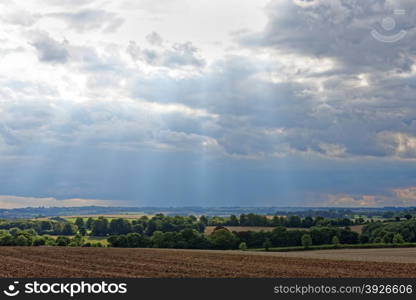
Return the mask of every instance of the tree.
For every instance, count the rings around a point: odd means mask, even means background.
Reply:
[[[15,242],[16,246],[29,246],[33,243],[32,242],[29,238],[24,236],[25,235],[20,235],[15,238]]]
[[[290,216],[287,221],[287,226],[290,227],[301,227],[302,223],[302,222],[299,216],[298,216],[292,215],[294,216]]]
[[[55,244],[56,242],[56,246],[67,246],[69,245],[71,241],[70,238],[69,238],[65,236],[58,236],[58,239],[57,237]]]
[[[85,225],[84,221],[82,217],[77,217],[75,223],[76,226],[80,229],[85,227]]]
[[[80,235],[85,236],[87,232],[86,228],[85,227],[81,227],[79,230]]]
[[[1,236],[0,239],[0,246],[13,246],[14,244],[14,238],[11,234],[7,233],[7,234]]]
[[[45,238],[45,245],[48,246],[56,246],[56,240],[53,238]]]
[[[131,232],[132,231],[131,224],[128,220],[122,218],[118,218],[116,219],[112,219],[110,223],[110,234],[117,235],[122,234],[126,234]]]
[[[98,219],[94,220],[92,227],[92,235],[95,236],[106,236],[109,232],[109,226],[108,219],[105,218],[101,216]]]
[[[142,224],[136,223],[137,224],[133,224],[131,229],[132,231],[133,232],[141,234],[143,234],[144,230],[144,228]]]
[[[86,222],[85,225],[87,229],[92,230],[93,225],[94,221],[93,218],[89,217]]]
[[[352,230],[348,227],[346,227],[346,228],[340,231],[340,242],[343,244],[357,244],[359,241],[359,234],[356,232],[350,231]]]
[[[241,242],[243,243],[240,243],[239,248],[242,252],[243,251],[247,250],[247,244],[245,242]]]
[[[214,248],[218,249],[222,249],[226,250],[230,249],[234,249],[237,247],[238,239],[233,233],[225,229],[221,229],[214,231],[209,237],[209,238],[212,243]]]
[[[228,222],[230,226],[237,226],[239,225],[239,221],[235,215],[231,215],[230,218],[229,222]]]
[[[308,216],[306,218],[302,220],[302,226],[306,228],[309,228],[313,226],[314,225],[314,221],[312,217]]]
[[[199,219],[199,222],[205,225],[206,227],[208,224],[208,220],[206,216],[202,215]]]
[[[165,245],[164,240],[164,233],[160,231],[155,231],[152,236],[151,239],[151,243],[152,241],[153,248],[164,248]]]
[[[150,245],[150,241],[149,237],[142,235],[138,233],[130,233],[126,235],[126,238],[128,247],[136,248],[137,247],[147,247]]]
[[[266,238],[263,244],[263,249],[264,247],[265,251],[269,251],[269,250],[272,246],[272,244],[269,238]]]
[[[335,246],[338,246],[340,242],[339,238],[337,236],[333,236],[332,240],[332,244]]]
[[[45,238],[41,237],[37,237],[33,242],[33,246],[42,246],[46,244]]]
[[[404,239],[402,235],[399,233],[398,233],[394,235],[392,242],[396,244],[404,243]]]
[[[301,239],[301,243],[304,248],[309,248],[312,244],[312,239],[310,235],[309,234],[306,234],[302,235]]]
[[[249,225],[246,223],[248,223],[247,216],[245,214],[241,214],[240,217],[240,221],[239,219],[240,226],[245,226]]]
[[[52,230],[53,226],[52,228],[52,225],[50,221],[48,221],[44,220],[46,221],[41,221],[40,224],[40,228],[42,232],[49,231],[47,230]]]
[[[18,228],[14,227],[10,229],[9,232],[13,237],[17,237],[21,232],[22,231]]]
[[[393,242],[393,238],[395,234],[392,232],[388,232],[382,237],[382,241],[385,243],[391,243]]]
[[[186,248],[193,249],[205,249],[210,247],[209,242],[206,238],[204,234],[202,234],[197,231],[193,229],[185,229],[180,232],[181,238],[186,244]]]
[[[110,236],[107,240],[111,248],[112,247],[128,247],[127,237],[124,235],[121,235],[117,236]],[[89,245],[92,246],[92,245],[93,244]]]
[[[148,236],[152,236],[153,235],[156,230],[157,232],[157,225],[156,221],[152,219],[153,220],[150,220],[147,224],[146,233]]]
[[[69,246],[74,247],[79,247],[83,245],[84,243],[84,239],[81,235],[77,234],[71,241],[69,244]]]
[[[76,233],[76,229],[75,226],[69,223],[66,223],[63,227],[61,234],[64,235],[74,235]]]

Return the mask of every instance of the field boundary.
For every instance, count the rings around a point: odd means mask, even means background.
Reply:
[[[267,250],[261,248],[247,249],[247,251],[260,252],[281,252],[302,251],[325,250],[348,249],[369,249],[392,248],[411,248],[416,247],[416,243],[387,244],[385,243],[373,243],[369,244],[350,244],[328,245],[318,245],[314,246],[314,245],[307,247],[300,246],[292,247],[274,247]]]

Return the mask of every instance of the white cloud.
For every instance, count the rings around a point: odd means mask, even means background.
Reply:
[[[91,199],[70,199],[58,200],[52,197],[45,198],[31,197],[24,197],[14,196],[0,195],[0,208],[3,209],[17,208],[34,207],[65,207],[98,206],[112,206],[113,203],[110,201]],[[127,205],[121,202],[117,202],[117,206]]]
[[[112,198],[118,193],[137,199],[144,197],[131,178],[151,178],[139,167],[107,184],[110,188],[101,193],[99,188],[107,162],[128,168],[138,162],[148,163],[144,155],[169,157],[154,166],[155,174],[173,174],[164,171],[164,164],[180,163],[189,180],[199,177],[191,172],[205,172],[210,158],[218,169],[211,179],[214,183],[219,174],[228,174],[224,162],[241,164],[243,171],[227,175],[247,183],[252,172],[259,175],[254,180],[257,187],[276,174],[256,173],[259,168],[270,168],[277,174],[283,165],[294,166],[306,172],[319,172],[324,166],[336,164],[338,174],[324,173],[325,181],[303,186],[302,192],[319,188],[321,194],[334,195],[331,204],[360,205],[374,201],[361,195],[374,195],[378,205],[398,186],[412,186],[412,170],[390,184],[387,179],[374,178],[373,185],[380,186],[377,191],[367,191],[368,186],[356,185],[350,194],[341,187],[343,170],[356,161],[372,170],[389,162],[391,173],[400,165],[416,157],[416,114],[414,104],[415,87],[414,2],[401,0],[395,3],[409,13],[397,18],[397,30],[407,30],[406,38],[395,44],[382,44],[371,36],[370,31],[393,7],[391,1],[372,0],[367,2],[333,0],[297,1],[273,1],[263,10],[266,1],[186,1],[125,1],[121,2],[48,0],[40,2],[29,0],[23,5],[16,1],[0,12],[1,27],[0,32],[0,171],[0,193],[18,195],[17,186],[28,186],[25,194],[40,194],[47,184],[39,181],[60,177],[51,165],[60,165],[63,185],[56,180],[49,191],[53,197]],[[296,188],[311,179],[299,171],[290,183],[282,180],[284,188]],[[106,162],[83,170],[83,156]],[[60,162],[59,152],[64,149],[77,155]],[[280,194],[269,184],[268,189],[267,199],[277,199]],[[158,180],[147,180],[149,190],[154,188]],[[238,198],[238,191],[229,191],[230,197]],[[186,194],[198,199],[198,193],[193,191]],[[125,194],[118,187],[127,182]],[[196,157],[207,164],[199,166]],[[351,184],[355,175],[347,174]],[[25,168],[18,158],[31,166]],[[248,163],[257,167],[244,169]],[[34,175],[37,167],[42,175]],[[10,170],[15,176],[6,177]]]

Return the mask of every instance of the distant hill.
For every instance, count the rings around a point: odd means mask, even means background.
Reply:
[[[387,212],[398,212],[407,211],[415,213],[416,209],[407,207],[362,208],[328,208],[316,207],[312,208],[304,207],[114,207],[92,206],[87,206],[83,207],[33,207],[10,209],[0,209],[0,219],[36,218],[41,217],[88,215],[129,214],[139,213],[148,214],[153,214],[162,213],[166,215],[187,215],[228,216],[232,214],[238,215],[252,213],[266,215],[286,215],[295,214],[303,217],[308,216],[320,216],[337,218],[348,217],[355,215],[363,215],[371,217],[385,214]]]

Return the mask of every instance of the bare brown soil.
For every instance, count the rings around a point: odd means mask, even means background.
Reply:
[[[49,247],[0,247],[0,277],[38,277],[49,278],[72,277],[126,277],[169,278],[176,277],[203,278],[256,278],[309,277],[416,277],[416,264],[406,263],[347,261],[326,260],[251,254],[239,252],[217,251],[166,250],[156,249],[128,249],[106,248],[71,248]]]
[[[323,250],[303,251],[281,252],[251,252],[258,254],[271,256],[288,257],[295,257],[311,259],[320,259],[343,260],[362,261],[366,262],[370,261],[375,262],[404,263],[412,263],[416,264],[416,248],[378,248],[376,249],[343,249]]]

